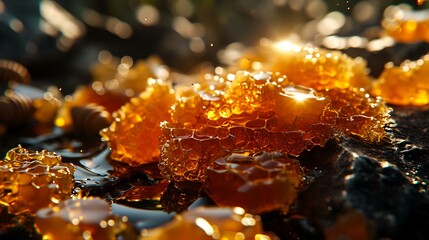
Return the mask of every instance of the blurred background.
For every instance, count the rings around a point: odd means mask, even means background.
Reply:
[[[365,0],[361,1],[351,0],[238,0],[234,1],[222,0],[170,0],[166,1],[144,0],[126,0],[122,1],[106,0],[28,0],[24,1],[8,0],[0,0],[0,58],[16,60],[28,67],[35,82],[54,84],[60,87],[67,93],[71,93],[76,85],[91,82],[90,66],[97,61],[100,51],[106,50],[114,56],[129,56],[134,59],[144,59],[152,55],[158,55],[166,65],[175,70],[186,73],[191,72],[206,62],[216,65],[227,64],[237,58],[242,50],[250,46],[256,46],[262,39],[280,40],[285,38],[343,51],[352,56],[361,56],[367,59],[371,74],[376,77],[388,60],[398,64],[406,58],[417,58],[428,51],[426,43],[420,42],[404,45],[382,40],[382,30],[380,24],[385,10],[389,5],[408,4],[410,8],[417,10],[427,9],[429,5],[426,1]]]

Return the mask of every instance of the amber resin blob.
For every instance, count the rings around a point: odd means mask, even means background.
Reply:
[[[235,153],[227,157],[220,158],[214,161],[207,171],[207,178],[205,184],[205,189],[207,193],[216,204],[220,206],[238,206],[243,208],[248,212],[255,214],[269,211],[280,208],[283,212],[287,212],[291,203],[295,200],[301,180],[301,171],[297,160],[291,159],[278,152],[261,152],[256,154],[242,153]]]
[[[54,205],[61,201],[70,197],[73,186],[73,176],[74,168],[72,164],[64,163],[61,162],[61,156],[45,150],[39,152],[35,151],[30,151],[22,147],[18,147],[8,151],[4,160],[0,161],[0,204],[6,205],[10,213],[18,213],[26,211],[34,213],[41,208]]]

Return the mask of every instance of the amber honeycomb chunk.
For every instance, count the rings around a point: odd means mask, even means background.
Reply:
[[[224,79],[209,79],[221,83],[212,85],[203,82],[183,94],[173,106],[171,112],[171,122],[166,122],[161,125],[163,133],[161,137],[161,159],[159,166],[162,175],[166,178],[177,182],[184,181],[197,181],[204,182],[206,169],[214,159],[224,156],[233,151],[278,151],[282,153],[297,156],[304,150],[308,150],[315,146],[323,146],[330,139],[339,135],[354,135],[369,141],[378,141],[385,136],[384,126],[389,118],[389,109],[381,99],[371,97],[364,89],[348,88],[344,89],[336,88],[318,91],[310,88],[291,84],[284,75],[265,72],[256,72],[251,74],[247,72],[239,71],[232,78]]]
[[[229,152],[239,150],[256,152],[261,150],[276,151],[297,156],[303,151],[317,145],[322,146],[335,135],[332,125],[321,122],[322,116],[329,103],[327,99],[312,89],[284,84],[284,78],[279,75],[273,75],[269,73],[260,73],[250,74],[246,72],[239,72],[224,93],[217,96],[203,90],[198,90],[191,94],[181,98],[172,108],[172,123],[162,123],[163,133],[161,139],[162,147],[159,167],[163,176],[174,181],[204,181],[206,169],[215,158],[223,156]]]
[[[425,55],[416,61],[405,61],[398,66],[394,66],[390,63],[386,65],[384,70],[377,80],[373,83],[371,91],[372,95],[380,96],[387,102],[396,105],[409,106],[407,105],[422,106],[429,103],[429,55]]]
[[[396,6],[392,5],[387,8],[384,12],[384,17],[382,21],[382,25],[387,34],[394,38],[396,41],[409,43],[410,42],[424,41],[429,42],[429,10],[425,9],[425,10],[414,11],[410,6],[404,5],[400,5]]]
[[[35,222],[38,229],[45,239],[55,240],[60,239],[68,240],[81,239],[107,240],[122,239],[126,240],[135,239],[136,235],[134,230],[128,222],[127,217],[121,217],[110,213],[110,208],[109,204],[106,200],[98,198],[87,198],[85,199],[71,199],[61,202],[58,206],[50,208],[43,208],[37,212]]]
[[[265,43],[255,50],[244,54],[242,58],[234,65],[230,66],[231,70],[242,69],[250,71],[261,71],[279,72],[286,75],[288,80],[297,85],[301,85],[319,90],[335,88],[366,88],[370,85],[370,81],[367,76],[366,61],[361,58],[352,58],[338,51],[333,51],[315,47],[298,45],[287,41],[272,43]]]
[[[34,213],[41,208],[55,205],[60,201],[69,198],[73,187],[73,177],[74,167],[70,164],[61,162],[61,156],[45,150],[38,152],[33,152],[21,147],[17,147],[8,151],[4,160],[0,161],[0,203],[6,205],[11,213],[20,213],[26,211]]]
[[[168,120],[170,116],[168,111],[175,100],[175,96],[170,82],[159,80],[149,79],[148,89],[137,97],[133,98],[119,110],[113,114],[114,122],[107,128],[100,132],[104,140],[109,142],[112,151],[111,158],[133,165],[139,165],[151,162],[158,161],[160,153],[159,144],[159,139],[161,130],[159,126],[160,122]]]
[[[300,168],[298,162],[289,158],[278,152],[261,152],[256,154],[242,153],[234,153],[226,157],[220,158],[214,161],[207,171],[207,178],[205,184],[205,190],[218,206],[238,206],[243,208],[248,212],[256,214],[282,208],[282,212],[287,212],[291,203],[294,201],[297,195],[297,189],[301,182],[300,175]]]
[[[233,208],[219,207],[199,207],[176,216],[173,221],[163,226],[153,229],[147,230],[143,230],[140,235],[140,240],[165,240],[174,238],[180,240],[201,240],[222,239],[227,240],[244,239],[267,240],[271,240],[270,236],[264,234],[262,228],[262,223],[259,216],[253,215],[246,213],[244,209],[237,207]]]

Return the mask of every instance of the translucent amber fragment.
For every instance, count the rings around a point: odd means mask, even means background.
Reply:
[[[392,37],[396,40],[400,42],[404,42],[429,41],[429,10],[424,10],[414,11],[410,6],[404,5],[400,5],[398,6],[389,6],[384,12],[384,17],[382,21],[382,25],[385,31]]]
[[[297,85],[301,85],[319,90],[334,88],[366,88],[370,85],[370,81],[367,76],[366,61],[361,58],[352,58],[338,51],[334,51],[313,47],[297,45],[290,42],[279,42],[277,43],[268,43],[253,52],[244,54],[243,58],[237,62],[237,66],[231,66],[232,70],[236,68],[251,71],[263,71],[278,72],[287,76],[287,80]]]
[[[100,132],[104,140],[108,141],[112,151],[111,158],[133,165],[139,165],[151,162],[158,161],[160,153],[159,144],[159,138],[161,133],[160,122],[168,120],[170,117],[168,111],[175,100],[175,96],[170,82],[159,80],[149,79],[148,86],[145,92],[134,98],[119,110],[113,114],[114,122],[107,128]]]
[[[110,207],[108,202],[103,199],[95,198],[87,198],[85,199],[70,199],[62,202],[55,207],[42,209],[37,212],[35,222],[38,229],[45,239],[54,240],[59,239],[64,240],[87,239],[101,240],[110,239],[108,240],[122,239],[126,240],[131,239],[135,239],[136,235],[133,228],[128,222],[128,218],[110,214]]]
[[[8,151],[4,160],[0,161],[0,203],[6,205],[11,213],[20,213],[26,211],[34,213],[39,209],[57,204],[60,201],[69,198],[73,187],[73,177],[74,167],[70,164],[61,162],[61,156],[55,154],[44,150],[40,152],[35,152],[27,150],[21,147],[17,147]]]
[[[422,106],[429,103],[429,55],[426,55],[416,61],[405,61],[399,66],[394,66],[390,63],[386,65],[384,70],[377,80],[372,85],[371,93],[376,96],[380,96],[387,102],[396,105],[408,106],[406,105]]]
[[[263,234],[261,219],[257,216],[246,213],[244,209],[238,207],[232,208],[206,207],[198,207],[200,208],[193,209],[175,217],[173,221],[165,225],[158,228],[142,231],[139,240],[165,240],[174,238],[180,240],[205,240],[220,239],[229,240],[244,239],[267,240],[272,239],[267,235]]]
[[[285,212],[287,212],[291,203],[294,201],[297,195],[297,189],[301,182],[299,165],[297,161],[290,159],[282,154],[275,152],[261,152],[253,155],[246,153],[234,153],[230,156],[218,159],[214,161],[207,171],[207,178],[205,184],[205,190],[218,206],[238,206],[243,208],[248,212],[255,214],[270,211],[276,209],[281,209]]]

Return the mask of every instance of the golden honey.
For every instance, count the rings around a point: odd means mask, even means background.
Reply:
[[[4,160],[0,161],[0,204],[6,205],[10,213],[18,214],[22,212],[28,211],[33,214],[38,210],[45,207],[52,206],[65,199],[70,197],[74,184],[73,179],[74,165],[61,162],[61,156],[45,150],[39,152],[35,151],[30,151],[21,147],[17,147],[8,151]]]
[[[407,105],[418,106],[422,106],[429,103],[429,55],[426,55],[415,61],[411,61],[407,60],[400,64],[400,66],[395,66],[391,63],[386,64],[385,69],[378,78],[372,85],[371,92],[373,95],[380,96],[387,102],[396,105],[409,106]]]
[[[205,191],[218,206],[238,206],[253,214],[258,214],[278,209],[281,209],[284,213],[288,212],[289,207],[296,197],[301,180],[301,173],[298,161],[290,159],[282,154],[274,152],[261,152],[256,154],[244,153],[234,153],[226,157],[220,158],[214,161],[207,171],[207,178],[205,184]]]
[[[132,165],[139,165],[151,162],[158,161],[160,153],[159,144],[159,138],[161,133],[160,122],[165,121],[169,119],[169,115],[168,111],[175,100],[174,92],[170,82],[161,80],[149,79],[147,89],[137,97],[133,98],[119,110],[113,114],[114,120],[110,127],[105,129],[100,132],[104,140],[109,142],[109,144],[112,149],[112,158]]]

